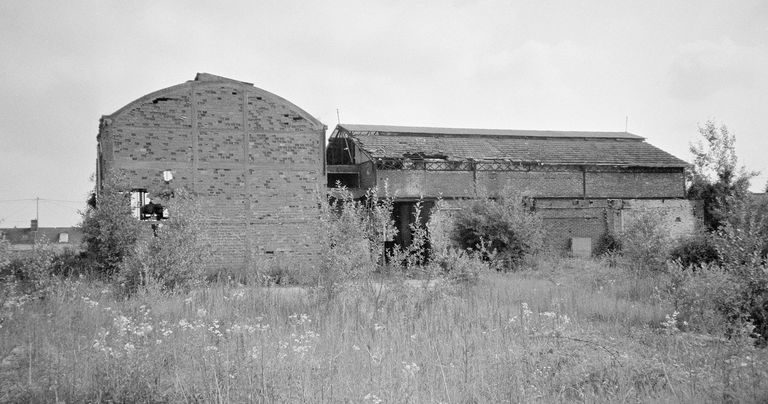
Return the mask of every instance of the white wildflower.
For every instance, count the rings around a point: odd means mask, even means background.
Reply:
[[[124,345],[124,349],[126,352],[126,354],[131,355],[135,350],[135,346],[131,343],[129,342]]]
[[[403,372],[406,377],[415,377],[417,372],[419,372],[420,368],[417,364],[413,362],[411,363],[402,362],[403,366]]]
[[[379,404],[383,402],[383,400],[371,393],[369,393],[364,397],[364,401],[373,403],[375,404]]]
[[[664,329],[669,333],[673,333],[678,331],[678,322],[677,317],[680,313],[678,311],[674,311],[671,316],[669,315],[665,315],[665,321],[661,324]]]
[[[526,319],[530,317],[533,313],[529,308],[528,304],[525,302],[523,302],[521,306],[522,308],[522,315],[524,319]]]

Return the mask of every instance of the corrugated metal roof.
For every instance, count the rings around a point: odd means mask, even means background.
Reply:
[[[341,124],[336,129],[348,133],[364,151],[373,158],[399,158],[416,155],[454,160],[507,160],[515,162],[538,163],[542,164],[609,165],[651,167],[684,167],[689,164],[668,153],[645,142],[642,137],[630,134],[607,132],[508,131],[438,128],[415,128],[386,126]],[[559,136],[548,136],[541,133],[559,133]]]

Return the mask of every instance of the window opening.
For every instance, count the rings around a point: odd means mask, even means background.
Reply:
[[[164,207],[161,204],[153,202],[146,189],[135,189],[131,191],[131,209],[133,216],[140,220],[161,220],[167,217]]]
[[[138,219],[141,219],[141,211],[142,207],[146,204],[147,193],[146,189],[132,189],[130,199],[131,207],[131,211],[133,216]]]

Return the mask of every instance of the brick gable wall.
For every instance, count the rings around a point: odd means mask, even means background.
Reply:
[[[286,100],[245,83],[208,76],[205,80],[192,81],[147,95],[102,120],[98,138],[102,157],[101,177],[111,170],[119,169],[126,173],[130,188],[146,188],[151,196],[164,190],[184,188],[195,194],[204,205],[218,264],[224,267],[247,268],[257,255],[288,253],[313,263],[320,248],[314,232],[318,215],[315,192],[324,189],[325,126]],[[162,181],[163,170],[173,170],[174,178],[168,186]]]

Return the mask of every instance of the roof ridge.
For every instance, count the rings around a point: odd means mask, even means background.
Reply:
[[[253,86],[253,83],[246,82],[225,77],[213,74],[202,72],[198,72],[195,77],[193,81],[205,82],[206,81],[225,81],[239,83],[248,85]]]
[[[391,134],[445,135],[472,136],[548,137],[563,138],[583,138],[616,139],[646,140],[644,137],[627,132],[595,131],[532,130],[522,129],[492,129],[470,128],[427,127],[409,126],[381,125],[354,124],[339,124],[336,126],[350,132],[383,132]]]

